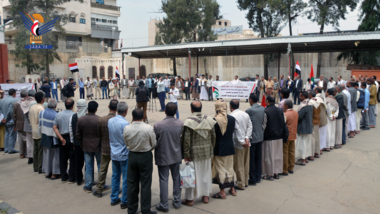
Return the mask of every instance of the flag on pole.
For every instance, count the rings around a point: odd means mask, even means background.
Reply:
[[[309,77],[314,84],[314,75],[313,66],[311,63],[311,72]]]
[[[73,64],[69,64],[69,68],[72,73],[76,72],[80,72],[79,71],[77,63],[71,63]]]
[[[296,77],[301,74],[301,70],[298,60],[296,63],[296,70],[294,74],[294,77]]]
[[[261,106],[264,106],[262,107],[266,108],[266,101],[265,103],[266,99],[264,94],[263,96]]]
[[[120,79],[120,75],[118,67],[116,65],[116,73],[115,71],[116,78]]]

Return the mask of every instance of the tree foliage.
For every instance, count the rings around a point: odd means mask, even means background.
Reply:
[[[380,0],[364,0],[360,8],[361,11],[359,17],[360,24],[357,31],[380,31]],[[378,65],[379,63],[378,59],[380,56],[380,51],[352,51],[348,52],[342,52],[337,58],[337,60],[344,60],[350,63],[365,65]]]
[[[37,13],[42,15],[46,24],[58,16],[54,12],[54,8],[71,0],[42,0],[38,1],[22,0],[9,0],[12,6],[10,11],[11,11],[13,17],[13,25],[17,30],[17,34],[15,40],[15,55],[18,62],[15,66],[20,67],[27,67],[27,73],[37,72],[45,69],[48,75],[49,70],[48,67],[55,59],[62,61],[57,53],[58,45],[57,39],[61,39],[65,37],[65,29],[62,27],[67,23],[69,14],[63,14],[59,15],[59,21],[54,26],[53,31],[42,35],[43,39],[43,45],[52,45],[54,49],[46,50],[41,50],[35,49],[31,50],[25,49],[25,45],[30,45],[30,31],[24,27],[23,21],[20,15],[20,12],[25,12],[29,14]],[[83,0],[78,0],[79,2],[83,2]]]

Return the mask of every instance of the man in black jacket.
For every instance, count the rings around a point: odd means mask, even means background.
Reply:
[[[300,105],[300,94],[302,91],[303,85],[303,81],[300,77],[300,75],[298,75],[296,80],[294,82],[294,88],[293,92],[294,96],[294,104],[295,106],[298,98],[298,105]]]
[[[70,77],[69,82],[67,85],[67,99],[72,99],[72,100],[76,99],[73,97],[75,96],[74,93],[77,88],[78,87],[73,86],[74,79],[72,77],[71,79]]]
[[[348,113],[348,109],[344,101],[345,98],[343,92],[342,94],[343,87],[340,85],[338,85],[335,87],[337,92],[334,94],[335,98],[338,103],[339,107],[339,113],[337,118],[336,119],[336,126],[335,145],[335,149],[341,148],[341,146],[343,142],[343,133],[345,133],[345,128],[344,130],[345,123],[343,123],[343,119],[345,119]]]
[[[137,108],[143,108],[144,115],[143,117],[143,121],[146,122],[147,114],[146,116],[147,110],[147,104],[149,100],[149,90],[145,85],[144,81],[140,81],[139,83],[139,87],[137,88],[135,92],[137,105]]]
[[[278,173],[283,173],[283,137],[285,126],[285,117],[283,111],[279,108],[275,106],[275,99],[273,95],[269,95],[266,99],[267,108],[265,109],[265,113],[267,117],[267,124],[264,133],[264,140],[262,146],[263,155],[262,160],[262,174],[265,175],[261,178],[268,180],[273,180],[273,178],[279,179]]]
[[[104,95],[105,95],[107,100],[108,96],[107,89],[108,87],[108,83],[105,79],[105,77],[102,78],[104,79],[100,82],[100,86],[102,90],[102,99],[104,99]]]

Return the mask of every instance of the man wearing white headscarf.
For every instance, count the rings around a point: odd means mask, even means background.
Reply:
[[[88,76],[87,79],[84,84],[85,84],[87,97],[88,101],[91,98],[92,101],[93,94],[93,90],[94,84],[93,80],[92,82]]]
[[[116,78],[113,78],[111,82],[109,84],[109,96],[113,98],[111,99],[113,99],[117,100],[118,96],[118,88],[119,88],[117,83],[116,82]]]
[[[87,104],[85,99],[79,99],[77,103],[77,113],[73,114],[70,119],[69,122],[69,126],[70,140],[74,145],[75,169],[75,173],[76,181],[78,186],[82,184],[83,182],[83,174],[82,170],[84,165],[84,153],[81,147],[79,142],[75,136],[76,136],[77,124],[78,119],[81,117],[85,116],[87,112]]]

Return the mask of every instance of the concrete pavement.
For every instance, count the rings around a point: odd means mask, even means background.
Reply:
[[[210,199],[210,204],[203,204],[200,198],[196,200],[193,207],[182,206],[180,210],[175,210],[170,201],[170,213],[286,213],[332,213],[336,214],[361,213],[380,213],[380,128],[363,131],[353,139],[349,139],[347,144],[341,149],[325,152],[320,158],[310,162],[305,166],[296,166],[294,174],[272,181],[262,181],[258,186],[250,187],[243,191],[238,191],[236,198],[228,194],[226,200]],[[32,166],[27,164],[27,159],[20,160],[17,154],[8,155],[0,151],[0,199],[16,209],[26,214],[57,213],[126,213],[128,210],[121,210],[120,206],[110,207],[110,191],[105,192],[102,198],[97,198],[83,191],[83,185],[79,187],[75,184],[62,184],[60,180],[53,181],[45,179],[45,175],[34,173]],[[155,165],[153,174],[152,191],[152,211],[155,211],[154,205],[159,202],[159,188],[157,168]],[[190,114],[190,101],[179,101],[180,120],[185,120]],[[164,113],[154,111],[147,113],[151,124],[161,120],[165,117]],[[104,117],[108,112],[107,107],[110,100],[98,100],[100,104],[97,114]],[[203,112],[207,115],[213,117],[215,113],[213,103],[205,101],[203,105]],[[135,105],[135,101],[124,99],[129,103],[130,110],[126,118],[130,122],[131,120],[131,112]],[[111,184],[112,169],[110,165],[107,177],[107,184]],[[242,100],[240,109],[245,110],[250,106]],[[172,198],[172,182],[169,182],[169,200]],[[213,192],[218,193],[218,186],[213,184]],[[59,103],[59,108],[64,109],[63,103]],[[97,173],[94,178],[97,180]],[[380,121],[378,117],[378,125]]]

